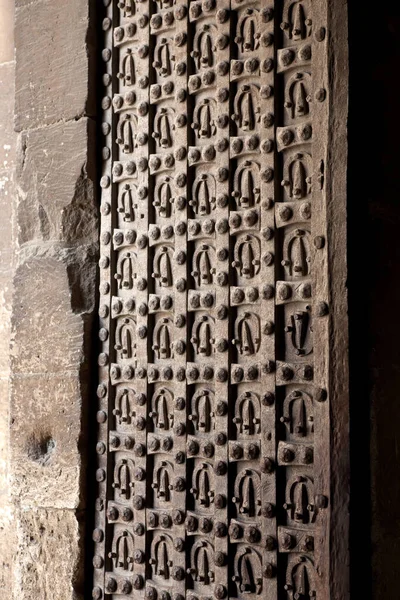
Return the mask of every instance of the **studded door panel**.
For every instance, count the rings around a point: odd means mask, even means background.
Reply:
[[[329,320],[326,293],[325,128],[328,106],[326,71],[327,34],[323,1],[299,0],[155,0],[105,0],[102,18],[104,37],[103,58],[100,298],[100,341],[97,428],[97,498],[95,510],[93,599],[204,600],[212,599],[328,600],[329,469],[325,468],[329,442],[326,382],[327,349],[324,344]]]

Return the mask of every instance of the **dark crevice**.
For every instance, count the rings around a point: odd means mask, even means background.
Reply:
[[[97,400],[96,392],[98,377],[97,363],[96,358],[99,352],[99,341],[97,333],[99,326],[97,312],[99,299],[98,294],[99,280],[97,267],[90,261],[87,265],[88,274],[81,273],[81,284],[85,280],[95,287],[95,292],[89,296],[95,299],[95,307],[94,316],[85,322],[85,356],[89,357],[89,372],[83,375],[82,379],[88,386],[85,395],[87,402],[84,410],[82,448],[82,453],[86,458],[86,469],[82,474],[82,483],[84,506],[81,517],[82,527],[82,538],[84,546],[84,561],[82,561],[83,577],[83,597],[88,599],[92,598],[93,577],[93,547],[92,533],[94,526],[94,509],[96,497],[96,483],[95,479],[96,467],[96,427],[92,425],[96,422]],[[102,66],[101,61],[101,53],[97,50],[102,42],[102,28],[101,30],[103,4],[93,0],[89,0],[89,26],[86,40],[89,60],[88,100],[85,109],[85,116],[93,123],[93,127],[89,128],[89,142],[87,172],[90,180],[94,182],[95,209],[97,213],[97,221],[100,225],[99,198],[100,200],[99,175],[101,164],[101,135],[100,126],[101,120],[95,115],[101,115]],[[81,285],[77,281],[75,300],[80,308],[85,309],[84,305],[79,301]]]

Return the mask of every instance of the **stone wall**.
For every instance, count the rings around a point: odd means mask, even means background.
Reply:
[[[14,597],[23,600],[32,598],[66,600],[83,597],[83,552],[85,509],[85,450],[87,434],[86,415],[89,397],[91,329],[95,306],[98,223],[95,196],[95,142],[94,106],[90,95],[94,36],[89,28],[89,3],[81,0],[70,0],[68,4],[46,0],[17,0],[15,19],[16,64],[15,127],[18,134],[16,165],[17,194],[16,207],[18,258],[14,283],[14,297],[12,314],[10,459],[11,486],[14,505],[17,542],[13,574]]]
[[[15,195],[14,178],[16,137],[13,130],[14,76],[15,65],[14,60],[13,22],[14,13],[12,0],[0,0],[0,176],[0,212],[1,216],[0,227],[0,586],[5,600],[11,600],[12,574],[11,564],[15,540],[10,492],[8,481],[9,473],[8,451],[9,441],[9,357],[10,321],[12,294],[12,282],[14,262],[14,248],[15,230],[13,212]]]

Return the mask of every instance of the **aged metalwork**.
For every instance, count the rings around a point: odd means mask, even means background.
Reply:
[[[103,163],[101,181],[100,339],[103,347],[99,359],[96,526],[93,599],[128,597],[169,600],[260,597],[270,600],[329,600],[329,408],[326,364],[328,359],[327,237],[325,191],[328,105],[326,2],[278,0],[156,0],[105,0],[104,32]]]

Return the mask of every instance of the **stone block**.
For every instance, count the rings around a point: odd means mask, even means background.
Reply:
[[[95,2],[44,0],[16,0],[15,40],[17,65],[16,70],[15,127],[20,133],[16,160],[18,193],[17,215],[19,248],[19,263],[14,280],[15,288],[12,313],[10,449],[10,483],[15,507],[13,525],[16,531],[15,555],[12,567],[12,587],[6,574],[8,554],[0,566],[0,588],[5,599],[83,600],[84,530],[79,516],[85,506],[86,414],[88,401],[90,348],[93,344],[91,324],[95,305],[98,224],[94,190],[96,186],[93,156],[95,147],[93,122],[95,85],[91,85],[95,21],[89,26],[89,5],[94,8]],[[0,236],[7,236],[7,216],[0,228]],[[1,148],[0,167],[8,158]],[[11,534],[4,530],[11,547]]]
[[[12,563],[14,550],[16,546],[15,523],[11,505],[6,502],[2,507],[0,502],[0,588],[2,592],[2,600],[12,600],[11,589],[12,591]]]
[[[5,378],[0,380],[0,589],[5,596],[4,600],[11,600],[11,587],[12,571],[11,567],[12,557],[15,547],[15,525],[11,500],[9,480],[8,476],[9,466],[9,421],[8,417],[9,393],[9,380]]]
[[[13,40],[14,28],[13,22],[14,20],[14,0],[2,0],[0,15],[0,63],[13,60],[14,56],[14,38]]]
[[[12,320],[12,338],[11,359],[12,369],[15,374],[64,373],[71,372],[76,373],[84,367],[87,360],[85,353],[86,336],[91,335],[89,313],[94,309],[94,298],[96,258],[89,249],[71,253],[68,249],[56,249],[52,255],[31,257],[18,267],[14,281],[15,297],[19,300],[15,302]]]
[[[6,504],[8,504],[9,490],[8,476],[9,464],[9,417],[8,413],[9,399],[9,381],[5,377],[0,379],[0,460],[0,528],[1,528]]]
[[[14,167],[15,161],[15,149],[16,135],[13,128],[14,89],[15,67],[15,62],[11,62],[4,64],[0,64],[0,88],[2,92],[0,96],[0,112],[1,116],[0,123],[0,171],[9,171]],[[2,189],[2,184],[0,179],[0,193]],[[11,209],[11,203],[9,200],[9,205]]]
[[[89,26],[89,3],[78,0],[71,0],[67,3],[50,1],[32,2],[16,8],[15,22],[16,74],[15,123],[17,131],[33,128],[63,120],[75,119],[85,114],[94,115],[93,101],[89,94],[89,67],[91,60],[91,48]]]
[[[0,221],[0,272],[10,271],[15,263],[16,250],[13,244],[16,237],[15,232],[15,223],[13,207],[15,200],[15,178],[14,169],[0,169],[0,213],[2,217]]]
[[[82,387],[79,376],[66,374],[59,376],[48,375],[30,376],[16,376],[12,379],[11,390],[13,401],[11,407],[11,490],[16,503],[22,507],[67,508],[72,509],[80,506],[84,471],[82,455],[85,446],[81,439],[83,422],[82,409],[82,395],[86,396],[86,389]]]
[[[82,527],[74,511],[62,510],[30,510],[20,511],[17,517],[17,527],[18,549],[14,562],[14,598],[21,600],[82,600],[83,567],[82,552]]]
[[[13,273],[15,249],[14,244],[15,237],[14,226],[15,180],[14,176],[15,160],[16,135],[13,129],[14,86],[14,62],[0,64],[0,210],[1,217],[0,224],[0,588],[4,600],[12,600],[12,557],[16,549],[15,524],[11,499],[9,480],[9,364],[10,359],[9,352]],[[0,61],[13,59],[14,52],[13,35],[13,16],[14,6],[12,0],[4,0],[0,12]]]
[[[0,377],[8,377],[10,357],[10,341],[13,276],[14,256],[15,250],[13,247],[13,221],[11,208],[13,184],[13,174],[9,171],[5,172],[0,170],[0,212],[4,217],[0,222]],[[8,403],[2,404],[0,399],[0,411],[7,411]]]
[[[83,118],[78,121],[63,123],[21,134],[19,142],[17,170],[18,186],[18,235],[20,244],[33,241],[59,241],[69,243],[89,243],[97,240],[97,209],[94,199],[94,167],[88,159],[88,146],[94,134],[94,123],[89,119]]]

